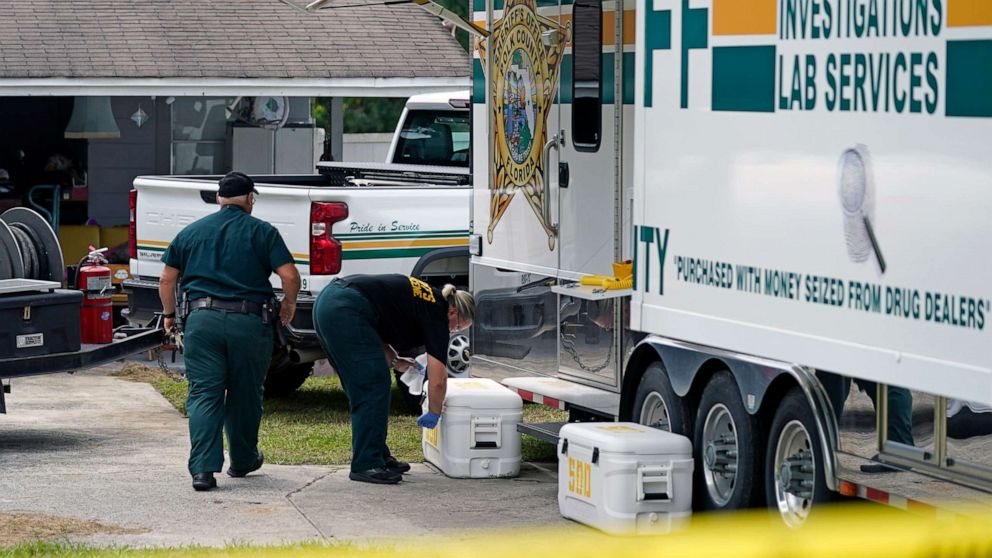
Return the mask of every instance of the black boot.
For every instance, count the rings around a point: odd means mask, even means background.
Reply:
[[[379,467],[359,472],[352,471],[349,476],[350,480],[378,484],[398,484],[402,479],[402,475],[398,473],[389,470],[384,467]]]
[[[259,470],[262,466],[264,462],[264,454],[259,450],[257,454],[257,459],[249,468],[242,470],[238,470],[231,467],[228,468],[227,473],[230,477],[237,478],[241,478],[252,472]]]
[[[396,473],[401,474],[408,472],[411,468],[409,464],[398,460],[394,456],[390,455],[385,460],[385,467],[388,471]]]
[[[197,473],[193,475],[192,484],[195,491],[209,491],[217,486],[216,480],[212,472],[206,472],[204,473]]]

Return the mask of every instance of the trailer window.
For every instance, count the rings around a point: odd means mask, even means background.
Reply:
[[[393,162],[407,164],[469,167],[470,130],[468,110],[463,112],[418,110],[410,111],[398,138]]]
[[[595,152],[599,149],[601,138],[602,102],[601,87],[602,65],[602,17],[601,0],[576,0],[573,6],[573,41],[572,112],[572,144],[577,151]]]

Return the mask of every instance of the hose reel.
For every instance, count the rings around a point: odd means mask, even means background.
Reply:
[[[64,264],[58,238],[47,221],[34,211],[26,208],[19,207],[10,209],[0,215],[0,279],[28,279],[52,281],[62,283],[64,278]]]

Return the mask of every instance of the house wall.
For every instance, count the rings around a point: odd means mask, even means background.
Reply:
[[[362,133],[360,134],[343,134],[343,155],[340,161],[355,162],[385,162],[393,134],[387,133]]]
[[[127,225],[129,217],[128,193],[136,176],[146,174],[163,174],[169,172],[168,113],[161,99],[154,99],[147,97],[113,97],[112,104],[114,116],[122,136],[117,139],[89,139],[88,157],[89,217],[102,226]],[[148,116],[147,120],[140,128],[130,118],[140,107]],[[160,117],[160,112],[165,112],[165,119]]]
[[[136,176],[149,174],[166,175],[173,173],[172,156],[172,115],[168,97],[112,97],[112,110],[122,137],[115,139],[93,139],[88,141],[89,203],[89,218],[104,226],[126,225],[129,217],[128,193]],[[312,123],[309,97],[290,98],[290,122]],[[130,118],[140,106],[149,117],[140,129]],[[232,159],[229,133],[224,171],[230,170]],[[334,124],[339,135],[341,128],[340,101]],[[336,156],[340,157],[341,141],[333,143]],[[306,170],[295,169],[295,172],[314,172],[310,165],[305,165]]]

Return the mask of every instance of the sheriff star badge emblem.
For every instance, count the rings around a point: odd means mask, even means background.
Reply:
[[[516,193],[521,190],[548,237],[549,250],[554,250],[556,236],[553,229],[544,217],[542,169],[547,162],[543,160],[543,149],[548,137],[547,122],[557,92],[562,53],[570,38],[570,24],[562,27],[559,22],[537,14],[535,0],[507,0],[502,18],[493,25],[488,51],[485,41],[480,41],[478,45],[482,66],[492,73],[489,80],[490,109],[490,128],[494,146],[492,172],[490,179],[490,220],[487,232],[488,243],[493,244],[494,231]],[[542,36],[557,36],[559,40],[543,41]],[[492,56],[492,67],[487,66],[488,55]]]

